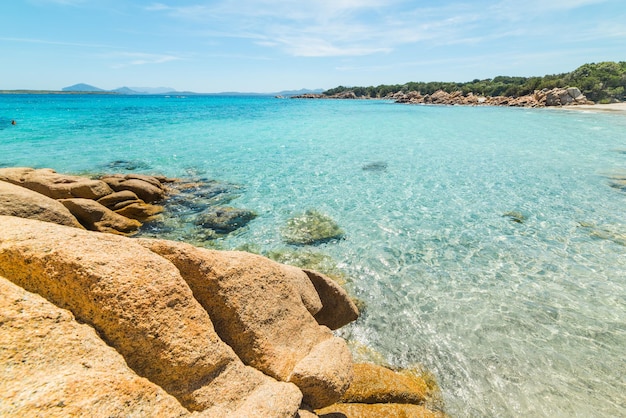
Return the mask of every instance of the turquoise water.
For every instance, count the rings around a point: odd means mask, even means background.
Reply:
[[[62,172],[90,172],[106,170],[115,161],[131,162],[134,172],[210,178],[240,185],[239,197],[229,204],[256,211],[259,216],[246,227],[217,242],[222,249],[252,245],[257,251],[306,250],[332,257],[349,279],[347,289],[367,305],[360,320],[340,331],[344,337],[372,348],[397,367],[420,363],[434,372],[443,390],[447,411],[457,417],[611,417],[626,416],[626,193],[610,187],[609,175],[626,175],[626,116],[573,111],[470,107],[409,106],[382,101],[308,101],[254,97],[6,96],[0,96],[0,166],[50,167]],[[284,244],[280,232],[290,217],[313,208],[333,218],[345,232],[345,239],[314,247],[296,248]],[[362,170],[365,165],[377,162],[379,170]]]

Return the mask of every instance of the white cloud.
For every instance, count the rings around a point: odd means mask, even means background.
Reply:
[[[111,66],[112,68],[117,69],[140,65],[159,64],[165,63],[173,61],[181,60],[182,58],[174,55],[141,53],[137,52],[124,52],[109,56],[116,60],[122,60],[125,62],[119,62]]]
[[[231,38],[249,39],[256,45],[279,50],[291,56],[316,57],[358,56],[390,52],[404,45],[421,45],[425,48],[437,45],[475,45],[507,37],[511,39],[553,31],[553,27],[538,26],[533,20],[538,17],[548,18],[555,15],[555,25],[564,24],[558,21],[558,13],[617,0],[529,0],[523,3],[514,0],[463,2],[445,2],[429,7],[423,7],[418,2],[406,0],[313,0],[306,2],[295,0],[241,0],[237,2],[222,0],[218,1],[199,1],[195,4],[183,6],[154,3],[145,9],[152,12],[165,14],[171,18],[182,20],[189,26],[201,28],[210,27],[211,36]]]

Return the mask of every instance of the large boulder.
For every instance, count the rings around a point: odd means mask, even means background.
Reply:
[[[39,294],[58,306],[72,311],[77,319],[94,327],[103,338],[120,353],[135,372],[157,384],[174,396],[186,409],[211,412],[208,416],[248,416],[291,417],[298,411],[302,395],[295,385],[279,382],[242,363],[234,352],[217,335],[207,313],[198,302],[174,265],[130,238],[108,234],[100,234],[33,220],[0,216],[0,274],[28,291]]]
[[[291,277],[292,270],[261,256],[243,252],[229,251],[213,251],[178,242],[158,240],[140,240],[146,247],[169,260],[176,265],[197,299],[208,312],[218,333],[235,351],[244,362],[282,381],[293,381],[302,390],[304,402],[314,407],[321,407],[337,401],[348,387],[352,377],[352,364],[350,352],[343,340],[334,338],[328,328],[320,326],[306,308],[294,283],[300,280]]]
[[[318,272],[312,270],[304,269],[304,271],[315,288],[322,304],[322,307],[314,316],[318,323],[326,326],[332,330],[338,329],[357,319],[359,315],[359,310],[347,293],[340,285],[330,278]]]
[[[100,339],[93,328],[85,324],[79,324],[70,311],[59,308],[38,295],[28,292],[0,276],[0,320],[2,335],[0,339],[0,416],[101,416],[156,416],[179,417],[190,415],[188,411],[174,398],[158,386],[133,372],[119,353]]]
[[[116,234],[128,234],[136,231],[141,227],[141,223],[136,220],[128,218],[112,211],[94,200],[74,198],[76,199],[60,199],[59,202],[63,204],[78,220],[85,228],[92,231],[105,232]]]
[[[4,181],[0,181],[0,215],[13,216],[39,220],[84,229],[83,227],[64,205],[55,200],[26,188],[10,183]]]
[[[0,169],[0,180],[5,181],[30,189],[54,199],[75,198],[98,199],[113,192],[105,182],[98,180],[94,180],[84,177],[60,174],[51,169],[37,169],[22,167],[6,168]]]

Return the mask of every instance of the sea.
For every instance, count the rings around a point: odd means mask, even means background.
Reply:
[[[153,174],[229,184],[237,190],[227,205],[254,211],[258,216],[241,229],[196,244],[225,249],[246,249],[263,254],[289,254],[285,259],[313,258],[343,278],[347,290],[361,304],[362,316],[337,332],[361,353],[393,367],[421,367],[432,372],[441,389],[446,412],[453,417],[626,417],[626,182],[626,123],[626,115],[572,110],[487,107],[403,105],[383,100],[313,100],[250,96],[214,96],[30,95],[0,95],[0,166],[50,167],[61,173],[83,174],[112,172]],[[344,232],[343,238],[311,245],[293,245],[284,241],[284,228],[290,218],[312,210],[331,218]],[[196,224],[169,231],[168,238],[185,239]]]

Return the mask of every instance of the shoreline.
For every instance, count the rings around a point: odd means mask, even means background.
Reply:
[[[589,105],[585,104],[569,106],[562,106],[561,109],[568,110],[576,111],[609,113],[618,114],[622,114],[626,115],[626,102],[619,102],[621,103],[601,104],[597,104]]]

